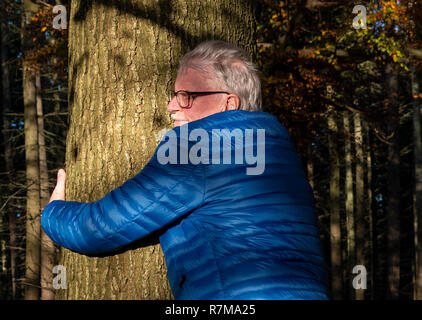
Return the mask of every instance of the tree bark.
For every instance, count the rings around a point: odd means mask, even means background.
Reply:
[[[7,63],[8,59],[8,48],[7,44],[8,40],[8,33],[6,21],[5,6],[4,2],[0,2],[0,53],[1,75],[1,84],[2,92],[1,96],[2,114],[2,131],[4,150],[4,161],[6,173],[7,188],[8,194],[13,194],[12,175],[13,166],[12,149],[10,141],[10,135],[8,131],[11,126],[11,122],[5,113],[11,112],[10,82],[9,75],[9,67]],[[10,227],[13,227],[12,222],[10,217],[13,213],[11,206],[13,199],[10,199],[4,210],[5,214],[0,213],[2,221],[1,230],[2,254],[7,255],[7,249],[2,247],[7,244],[11,247],[9,255],[10,267],[12,298],[16,296],[15,278],[16,255],[14,247],[16,247],[15,238]],[[2,270],[7,269],[7,264],[2,255]],[[8,230],[9,238],[7,242],[6,234],[7,234],[6,230]]]
[[[370,127],[367,121],[365,121],[364,126],[366,133],[366,141],[365,148],[366,156],[367,178],[367,189],[366,210],[368,217],[369,241],[367,241],[368,245],[369,257],[369,279],[370,283],[369,287],[371,300],[375,299],[374,298],[375,282],[375,250],[376,252],[375,224],[374,213],[372,207],[373,196],[372,195],[373,186],[372,181],[372,151],[371,142]]]
[[[388,254],[387,263],[388,285],[388,299],[398,299],[399,293],[400,269],[400,221],[399,217],[400,213],[400,166],[399,127],[399,116],[397,100],[398,88],[397,72],[395,68],[392,64],[387,64],[386,68],[389,115],[388,126],[388,134],[392,136],[388,149],[388,192],[387,227],[388,239],[387,250]]]
[[[338,133],[337,116],[334,110],[331,111],[328,117],[328,126],[329,132],[328,136],[330,160],[330,223],[331,257],[331,285],[332,297],[335,299],[343,299],[342,269],[341,266],[341,236],[340,213],[340,165],[338,151],[338,143],[337,139]]]
[[[414,66],[412,69],[411,76],[413,103],[413,133],[414,155],[415,186],[414,195],[414,210],[415,232],[415,269],[414,300],[422,300],[422,158],[421,109],[419,97],[420,92],[418,78]]]
[[[26,251],[25,274],[25,299],[30,300],[39,299],[40,273],[40,234],[41,230],[40,219],[40,201],[39,178],[38,132],[36,101],[35,74],[35,67],[24,62],[23,67],[23,90],[24,112],[25,147],[26,169],[27,196],[26,209]],[[22,44],[25,55],[31,48],[31,39],[29,39],[28,29],[30,26],[30,18],[32,13],[36,11],[33,3],[28,0],[24,0],[22,9],[23,15],[22,19],[23,33],[24,31]]]
[[[356,240],[355,230],[354,195],[353,180],[352,159],[351,136],[351,129],[349,117],[349,111],[343,111],[343,118],[345,146],[345,194],[346,198],[345,209],[346,219],[347,241],[347,257],[348,261],[346,274],[351,275],[353,268],[356,264],[356,254],[355,250]],[[354,299],[355,293],[351,285],[351,281],[348,282],[351,289],[349,290],[350,294],[349,299]]]
[[[158,130],[171,127],[171,120],[166,110],[168,91],[172,89],[180,56],[201,40],[214,38],[228,41],[241,45],[252,54],[255,50],[254,8],[252,2],[237,0],[202,1],[198,0],[159,2],[149,0],[135,1],[90,1],[72,0],[69,28],[69,130],[67,138],[66,167],[66,200],[86,202],[97,200],[140,171],[149,160],[158,144],[157,137]],[[63,249],[59,264],[66,266],[67,289],[58,290],[56,299],[171,299],[172,295],[167,278],[165,261],[160,245],[156,243],[108,257],[88,257]]]
[[[7,226],[6,223],[5,214],[2,213],[6,211],[1,210],[0,215],[0,248],[1,252],[0,263],[0,283],[2,287],[0,290],[0,297],[6,296],[2,293],[7,290],[8,285],[7,276],[8,269],[7,264],[7,253],[6,246],[7,248],[6,240],[7,242],[6,235]]]
[[[40,255],[40,209],[39,180],[37,128],[36,110],[34,97],[35,95],[35,75],[33,70],[26,66],[23,71],[25,116],[24,114],[25,128],[26,169],[27,188],[26,231],[26,271],[25,275],[26,279],[25,299],[38,299],[39,295]]]
[[[27,194],[26,225],[26,280],[25,299],[38,299],[39,293],[40,257],[40,204],[39,181],[38,146],[37,136],[38,136],[36,112],[35,99],[35,71],[28,66],[25,66],[23,72],[24,104],[25,137],[26,161]]]
[[[364,179],[364,169],[363,146],[362,124],[359,112],[354,112],[354,133],[355,141],[356,163],[355,167],[356,201],[356,261],[358,265],[362,265],[368,267],[366,263],[365,254],[366,233],[365,218],[365,210]],[[364,289],[356,289],[356,300],[364,300]]]
[[[38,135],[39,157],[40,181],[40,204],[42,209],[48,204],[50,196],[48,171],[47,162],[44,130],[43,107],[41,90],[42,92],[40,71],[38,70],[36,74],[36,97],[37,115]],[[41,300],[53,300],[55,292],[53,286],[53,268],[55,264],[55,248],[53,243],[43,230],[41,230],[41,259],[40,257],[41,269],[40,279],[41,285]]]

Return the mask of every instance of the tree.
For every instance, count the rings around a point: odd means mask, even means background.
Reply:
[[[8,194],[13,194],[12,179],[13,160],[12,159],[12,147],[10,141],[10,134],[8,130],[10,129],[10,119],[4,114],[11,111],[10,83],[9,70],[9,66],[7,65],[8,55],[8,49],[7,42],[9,34],[7,27],[6,21],[5,6],[4,2],[0,2],[0,53],[1,75],[1,89],[2,87],[1,97],[2,129],[4,152],[4,161],[6,173],[7,187]],[[0,274],[2,274],[3,280],[7,274],[7,256],[5,260],[4,258],[7,252],[6,247],[6,243],[11,247],[15,246],[13,235],[9,235],[9,241],[7,241],[7,235],[6,230],[13,226],[12,215],[7,214],[9,211],[10,204],[13,200],[10,199],[6,205],[4,211],[0,209],[0,225],[1,253],[2,257]],[[6,288],[11,287],[13,297],[15,294],[15,250],[12,249],[13,254],[10,254],[10,264],[11,286],[7,283],[2,282],[1,287]],[[6,294],[2,293],[2,297],[6,296]]]
[[[135,174],[147,163],[158,143],[157,132],[170,126],[171,120],[166,110],[168,91],[172,89],[180,56],[200,41],[215,38],[241,45],[253,55],[255,51],[254,5],[252,1],[236,0],[201,1],[200,0],[151,2],[146,0],[134,2],[126,1],[114,2],[73,0],[71,4],[69,38],[69,131],[67,139],[66,166],[67,175],[66,200],[87,202],[97,200]],[[62,299],[168,299],[172,297],[167,278],[164,257],[155,237],[142,242],[142,247],[129,249],[122,253],[107,257],[89,257],[65,250],[61,253],[60,264],[66,267],[67,290],[59,290],[56,297]]]
[[[49,190],[49,182],[46,149],[44,130],[44,125],[42,95],[41,77],[39,69],[36,73],[36,101],[37,115],[38,135],[40,182],[40,203],[41,207],[45,207],[48,203],[50,197]],[[54,300],[53,275],[53,270],[55,262],[55,249],[54,244],[42,229],[41,234],[40,262],[41,266],[40,271],[41,297],[42,300]]]
[[[398,93],[398,88],[397,69],[391,64],[386,64],[386,71],[387,91],[389,96],[388,103],[390,118],[389,116],[388,127],[389,133],[392,138],[388,148],[388,162],[389,166],[388,175],[388,228],[388,281],[389,287],[388,294],[389,298],[393,298],[397,299],[399,294],[400,266],[400,178],[400,156],[399,133],[398,128],[400,121],[399,117],[397,97]]]
[[[414,164],[415,184],[414,197],[415,207],[414,209],[415,215],[414,219],[415,223],[415,246],[416,250],[415,255],[415,290],[414,299],[421,300],[422,298],[422,245],[421,247],[422,239],[422,143],[420,106],[419,99],[419,80],[415,69],[413,66],[411,74],[412,94],[414,100],[413,103],[413,130],[414,152]]]
[[[365,244],[367,240],[366,236],[365,219],[364,211],[365,209],[364,182],[364,176],[363,143],[363,139],[361,118],[359,113],[355,112],[353,117],[354,121],[355,151],[356,149],[356,171],[355,175],[356,185],[356,222],[355,220],[356,228],[356,260],[358,265],[366,265],[366,261],[364,252]],[[364,300],[364,290],[358,289],[356,292],[356,300]]]
[[[25,279],[26,283],[25,292],[25,299],[34,300],[39,298],[40,257],[40,237],[41,233],[40,214],[39,166],[38,143],[38,131],[36,101],[36,71],[34,66],[26,62],[23,66],[23,89],[24,111],[25,133],[26,168],[27,190],[26,225],[26,268]],[[37,11],[37,7],[31,1],[27,0],[22,3],[23,14],[22,21],[22,29],[24,30],[22,47],[25,55],[30,53],[32,48],[32,40],[29,35],[30,18],[33,13]]]
[[[345,204],[346,226],[347,234],[347,273],[350,273],[350,270],[352,270],[356,264],[356,249],[355,251],[356,244],[355,225],[353,180],[352,163],[351,133],[350,119],[349,121],[350,111],[343,111],[343,119],[345,147],[345,195],[346,199]],[[349,289],[350,293],[350,298],[354,297],[354,291]]]
[[[340,192],[340,163],[339,155],[337,150],[338,146],[338,141],[337,137],[338,133],[337,114],[333,110],[328,116],[328,129],[329,127],[328,139],[330,158],[330,217],[331,251],[331,270],[332,294],[334,299],[342,299],[343,293],[341,259],[341,243]]]

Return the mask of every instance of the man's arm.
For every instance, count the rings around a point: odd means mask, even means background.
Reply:
[[[83,253],[99,253],[113,250],[144,237],[157,230],[170,224],[202,204],[204,196],[203,184],[204,174],[202,165],[160,165],[155,154],[142,171],[119,187],[110,192],[101,199],[90,203],[82,203],[73,201],[53,200],[44,209],[41,219],[42,226],[47,235],[56,243],[71,250]]]

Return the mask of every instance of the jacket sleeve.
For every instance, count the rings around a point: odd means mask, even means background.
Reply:
[[[157,159],[157,151],[145,168],[134,177],[128,180],[121,186],[113,190],[101,199],[90,203],[56,200],[49,203],[43,211],[41,219],[42,226],[47,235],[56,243],[71,250],[83,253],[98,253],[110,251],[142,238],[159,229],[168,225],[201,205],[204,198],[204,169],[202,165],[196,165],[160,164]]]

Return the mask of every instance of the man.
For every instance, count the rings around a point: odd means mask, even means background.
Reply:
[[[221,41],[209,41],[201,44],[182,58],[173,93],[167,108],[175,122],[175,128],[167,132],[150,161],[141,172],[99,200],[91,203],[64,201],[65,172],[60,170],[56,188],[42,215],[42,226],[52,240],[65,247],[81,253],[92,254],[109,252],[156,232],[160,234],[159,239],[165,255],[169,279],[175,299],[328,299],[327,279],[324,260],[322,254],[312,192],[286,129],[271,115],[261,111],[261,90],[257,69],[242,49]],[[251,171],[251,159],[256,159],[256,163],[265,161],[259,170]]]

